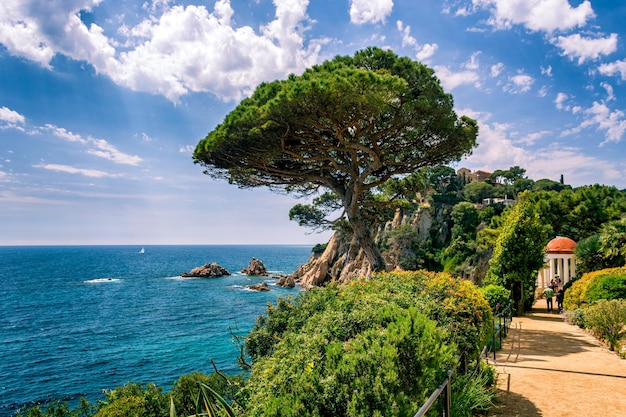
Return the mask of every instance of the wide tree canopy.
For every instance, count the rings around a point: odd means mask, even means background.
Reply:
[[[384,263],[369,231],[368,206],[384,203],[381,198],[373,198],[379,188],[392,178],[415,172],[422,167],[448,163],[470,153],[476,142],[477,126],[475,121],[467,117],[458,117],[454,111],[452,96],[444,92],[432,69],[422,64],[377,48],[369,48],[358,52],[353,57],[341,56],[306,70],[302,75],[291,75],[287,79],[259,85],[251,97],[243,100],[194,150],[194,161],[206,167],[205,173],[215,178],[222,178],[241,187],[267,186],[273,189],[304,195],[324,190],[334,194],[343,211],[340,217],[347,220],[351,231],[354,248],[362,249],[373,270],[383,270]]]

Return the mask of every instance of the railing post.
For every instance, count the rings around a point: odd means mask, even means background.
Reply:
[[[452,371],[451,369],[448,373],[445,395],[444,402],[445,400],[444,409],[444,416],[446,417],[450,417],[451,415],[451,383]]]

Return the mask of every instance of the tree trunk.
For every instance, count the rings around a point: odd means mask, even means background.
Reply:
[[[386,270],[386,265],[381,253],[373,238],[370,230],[371,226],[363,217],[357,196],[358,190],[351,192],[347,192],[343,198],[343,203],[346,210],[348,221],[353,233],[349,254],[351,259],[355,259],[361,250],[369,263],[370,268],[372,272],[378,272]]]

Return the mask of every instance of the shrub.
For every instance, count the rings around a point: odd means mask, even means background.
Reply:
[[[320,255],[326,250],[328,243],[323,243],[325,244],[317,244],[312,248],[311,252],[316,255]]]
[[[489,304],[494,314],[497,314],[505,307],[511,302],[511,291],[500,285],[493,284],[489,284],[479,289]]]
[[[197,372],[189,374],[183,375],[174,383],[170,391],[170,395],[174,404],[178,416],[189,416],[196,413],[196,402],[200,389],[200,384],[204,384],[210,386],[214,391],[228,402],[232,402],[242,384],[243,380],[243,376],[225,376],[215,373],[208,375]]]
[[[573,283],[569,289],[565,292],[564,303],[564,308],[567,310],[572,310],[576,308],[583,307],[590,303],[587,293],[590,286],[593,282],[599,279],[603,276],[607,276],[611,275],[615,276],[626,275],[626,267],[620,267],[618,268],[611,268],[587,273]]]
[[[573,310],[566,310],[566,316],[568,320],[571,324],[579,326],[581,328],[585,328],[585,309],[581,308],[577,308]]]
[[[485,367],[480,367],[475,375],[474,373],[459,376],[453,379],[452,386],[452,394],[451,415],[461,417],[472,417],[478,412],[485,413],[492,406],[496,395],[495,390],[495,368],[489,366]]]
[[[626,273],[615,275],[601,275],[594,280],[588,285],[586,293],[587,302],[592,303],[601,300],[626,299]]]
[[[370,280],[354,280],[344,285],[335,284],[305,292],[292,299],[279,299],[276,307],[269,305],[264,315],[260,317],[246,340],[246,350],[254,360],[250,377],[239,398],[245,399],[249,415],[330,415],[379,416],[408,415],[414,413],[443,378],[446,372],[455,362],[454,357],[468,358],[477,357],[493,325],[491,309],[478,289],[467,281],[455,279],[448,275],[420,271],[378,274]]]
[[[18,417],[85,417],[93,415],[95,410],[95,406],[89,404],[85,398],[81,398],[79,404],[75,410],[69,408],[67,403],[57,400],[51,402],[45,405],[36,405],[28,406],[24,409],[18,410],[15,416]]]
[[[601,301],[587,309],[585,313],[585,325],[600,339],[606,341],[609,345],[610,350],[619,352],[621,339],[626,335],[626,300],[617,300]]]
[[[124,417],[128,416],[159,417],[169,414],[169,397],[162,392],[162,388],[151,383],[144,386],[142,383],[129,383],[111,390],[106,393],[106,400],[101,403],[94,417]]]
[[[250,376],[244,389],[248,395],[247,416],[304,416],[308,415],[359,416],[404,416],[413,414],[443,378],[445,371],[454,365],[454,347],[444,343],[446,333],[414,308],[406,310],[399,307],[381,304],[375,306],[366,302],[357,316],[364,320],[359,325],[371,324],[345,341],[343,332],[333,335],[337,331],[332,327],[334,319],[343,319],[346,326],[354,314],[346,310],[333,315],[333,319],[309,324],[299,332],[286,332],[272,356],[260,359],[254,365]]]

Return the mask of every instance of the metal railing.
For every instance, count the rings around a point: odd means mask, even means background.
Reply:
[[[494,316],[494,331],[491,338],[491,345],[490,347],[486,345],[487,349],[486,354],[493,353],[493,360],[496,361],[496,351],[498,350],[497,346],[502,346],[502,339],[506,337],[512,321],[513,314],[512,303],[510,303],[499,312],[499,313]],[[496,340],[499,340],[499,345],[496,345]],[[477,362],[480,362],[481,357],[480,356]]]
[[[431,408],[435,403],[438,398],[443,394],[444,398],[443,416],[450,417],[451,401],[451,380],[453,369],[450,369],[447,374],[446,378],[444,380],[431,395],[424,405],[422,406],[414,416],[415,417],[423,417]]]
[[[501,348],[503,337],[506,337],[512,321],[512,305],[511,303],[494,316],[494,331],[491,337],[491,348],[487,345],[484,346],[476,362],[476,367],[475,371],[477,371],[480,365],[480,361],[484,358],[488,357],[490,352],[493,352],[493,359],[496,360],[496,339],[499,339],[499,345]],[[436,389],[413,417],[424,417],[443,393],[443,406],[442,417],[451,417],[450,413],[452,401],[451,394],[451,380],[454,369],[450,369],[447,373],[446,377]]]

